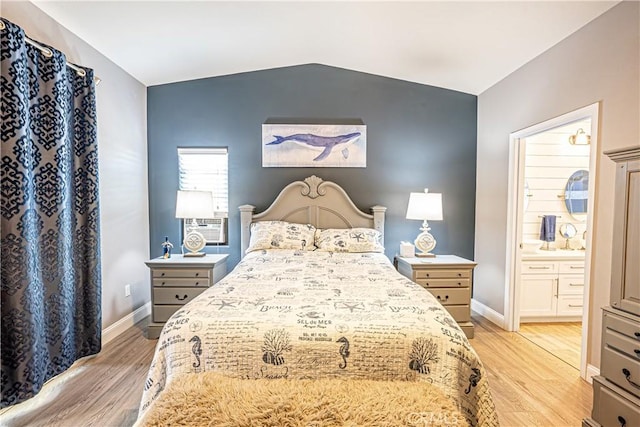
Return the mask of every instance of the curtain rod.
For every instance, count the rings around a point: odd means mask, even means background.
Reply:
[[[31,39],[25,35],[25,41],[32,46],[40,50],[45,57],[49,58],[53,56],[53,52],[48,48],[41,45],[35,41]],[[73,69],[78,75],[83,77],[86,76],[86,71],[83,69],[67,61],[66,65]],[[98,76],[94,76],[94,81],[97,86],[102,80]],[[6,26],[0,19],[0,30],[5,30]]]

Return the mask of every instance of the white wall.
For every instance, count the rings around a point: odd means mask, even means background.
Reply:
[[[600,365],[600,353],[601,307],[608,304],[611,267],[611,247],[613,211],[614,165],[602,152],[613,149],[640,144],[640,2],[622,2],[552,48],[542,54],[481,94],[478,99],[478,131],[475,259],[478,263],[474,277],[474,299],[500,313],[504,314],[506,251],[509,145],[509,134],[530,126],[600,101],[600,151],[597,155],[597,174],[592,255],[590,325],[587,362],[595,366]]]
[[[539,240],[542,215],[557,215],[557,224],[555,241],[549,245],[553,248],[563,248],[567,241],[559,235],[559,229],[562,223],[571,223],[577,228],[576,236],[570,242],[571,247],[575,249],[582,247],[580,241],[586,229],[587,223],[585,214],[572,216],[567,209],[564,197],[567,181],[572,174],[578,170],[589,170],[589,163],[590,145],[571,145],[568,140],[569,136],[576,133],[577,129],[585,129],[589,131],[591,125],[588,119],[550,130],[526,138],[526,152],[524,174],[525,181],[529,186],[528,206],[523,215],[522,234],[522,240]]]
[[[102,80],[97,87],[97,103],[99,178],[101,225],[102,286],[103,329],[126,316],[150,300],[149,274],[144,262],[149,257],[149,245],[146,122],[146,87],[79,38],[67,30],[30,2],[2,2],[0,13],[3,17],[20,26],[30,38],[46,43],[65,53],[68,61],[92,68]],[[124,286],[131,283],[132,296],[124,298]]]

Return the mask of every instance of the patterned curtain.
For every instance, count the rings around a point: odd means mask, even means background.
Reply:
[[[1,408],[18,403],[37,394],[47,380],[67,369],[79,358],[99,352],[101,347],[101,287],[98,188],[97,132],[93,72],[88,68],[84,77],[68,66],[64,54],[51,48],[52,56],[48,57],[40,50],[26,43],[24,30],[3,18],[0,24],[1,98],[1,138],[0,151],[1,173],[1,304],[0,311],[1,333]]]

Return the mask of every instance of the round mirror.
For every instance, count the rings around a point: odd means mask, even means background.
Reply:
[[[568,211],[574,219],[581,221],[586,220],[588,197],[588,176],[589,174],[587,170],[578,170],[571,175],[568,180],[565,189],[565,204]]]
[[[574,237],[577,233],[577,229],[576,228],[573,224],[569,223],[564,223],[560,226],[559,231],[562,237],[566,239],[570,239]]]
[[[572,250],[570,243],[570,239],[574,237],[577,233],[577,229],[573,224],[569,223],[564,223],[560,225],[559,230],[560,235],[565,239],[565,246],[561,249],[568,250]]]

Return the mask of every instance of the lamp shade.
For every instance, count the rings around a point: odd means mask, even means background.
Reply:
[[[208,191],[180,190],[177,192],[176,207],[176,218],[197,219],[214,218],[213,193]]]
[[[406,218],[416,220],[443,220],[442,197],[442,193],[429,193],[427,188],[424,193],[410,193],[410,196],[407,211]]]

